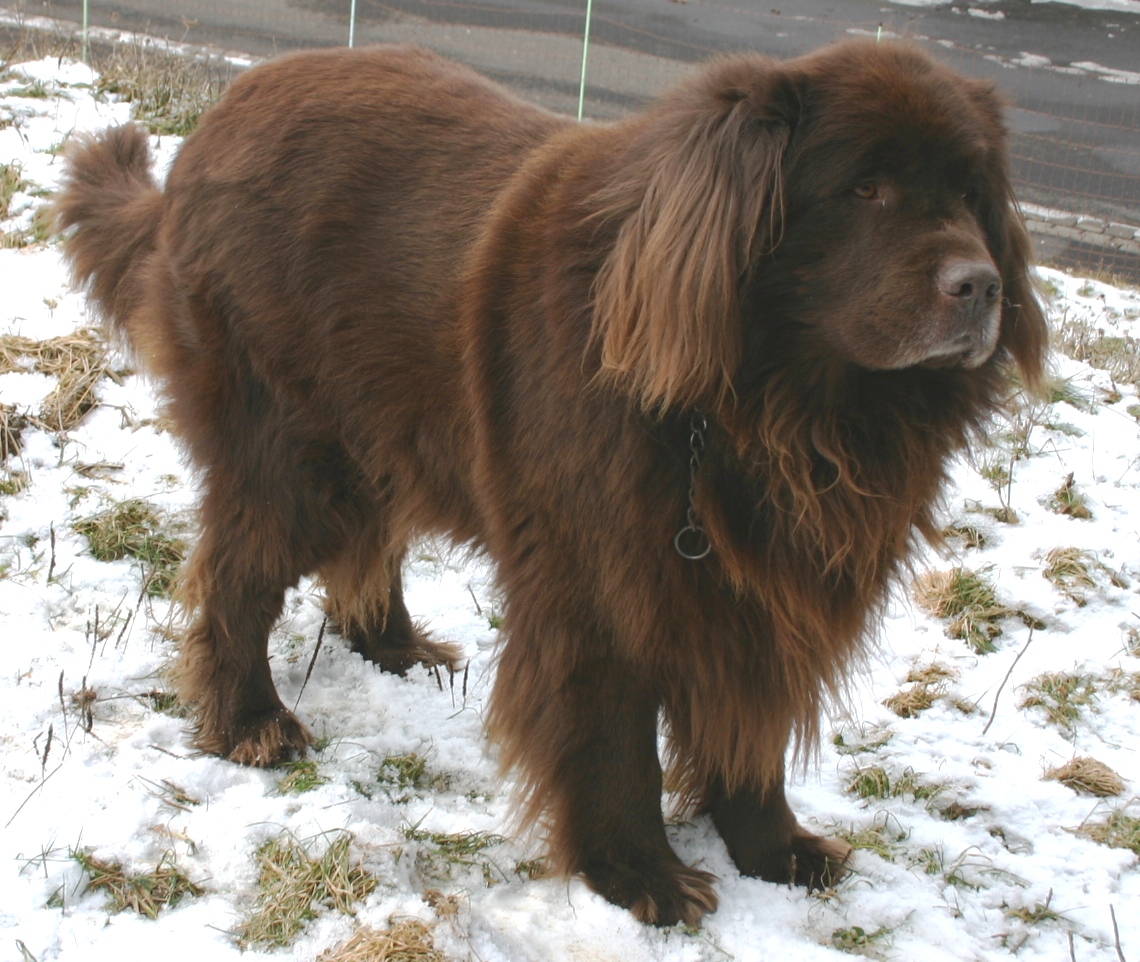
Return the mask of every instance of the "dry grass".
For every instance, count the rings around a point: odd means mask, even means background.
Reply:
[[[75,531],[87,538],[92,555],[99,561],[109,562],[129,557],[140,561],[144,565],[145,592],[152,596],[169,596],[186,551],[185,542],[164,532],[160,518],[146,502],[138,499],[130,499],[98,514],[73,522],[72,526]]]
[[[938,693],[926,686],[915,686],[902,690],[884,700],[882,704],[895,714],[902,718],[911,718],[932,707]]]
[[[22,175],[22,167],[17,161],[0,165],[0,221],[7,220],[11,215],[11,204],[16,195],[26,190],[29,185]]]
[[[871,852],[888,861],[893,861],[897,855],[901,846],[909,838],[909,831],[902,829],[896,821],[893,828],[890,821],[877,821],[873,825],[858,829],[853,826],[849,828],[838,826],[832,829],[829,833],[844,840],[855,849]]]
[[[88,61],[99,76],[96,86],[97,93],[115,96],[132,103],[132,117],[155,134],[184,136],[194,129],[201,114],[218,99],[237,69],[225,63],[205,61],[168,52],[159,48],[122,43],[110,44],[96,42],[90,46]],[[82,60],[82,46],[78,39],[48,32],[21,30],[2,53],[6,63],[36,60],[49,56]]]
[[[366,927],[361,929],[348,941],[319,955],[317,962],[447,962],[446,957],[434,947],[431,936],[431,926],[414,918],[398,921],[390,920],[388,929],[378,930]]]
[[[111,357],[101,332],[92,328],[83,328],[69,334],[42,341],[16,335],[0,335],[0,373],[32,370],[58,379],[58,385],[45,400],[38,416],[38,424],[46,430],[64,432],[73,429],[98,402],[95,389],[98,382],[105,376],[121,384],[121,374],[112,368]]]
[[[152,134],[186,136],[196,127],[200,117],[220,96],[229,79],[216,69],[198,61],[153,49],[124,44],[116,46],[108,56],[94,59],[92,65],[100,74],[96,86],[97,92],[114,95],[131,103],[133,119],[147,127]]]
[[[932,664],[923,669],[912,670],[905,679],[912,687],[903,689],[883,701],[884,706],[902,718],[911,718],[930,708],[936,699],[945,693],[947,683],[957,677],[957,673],[948,667],[936,664]]]
[[[0,249],[13,249],[20,250],[36,244],[44,244],[51,239],[53,232],[51,211],[47,205],[40,205],[33,213],[30,225],[3,232],[0,236]]]
[[[1081,589],[1096,588],[1096,581],[1091,575],[1097,560],[1089,552],[1073,547],[1058,547],[1049,551],[1045,559],[1047,564],[1042,575],[1080,607],[1087,603],[1087,598]]]
[[[1092,519],[1093,515],[1086,498],[1075,486],[1073,478],[1073,473],[1069,473],[1063,483],[1050,497],[1047,506],[1055,513],[1082,520]]]
[[[132,875],[125,871],[120,863],[99,859],[89,853],[74,850],[71,856],[88,875],[88,890],[103,890],[110,896],[113,913],[129,909],[154,920],[163,907],[176,905],[186,895],[196,896],[202,894],[203,889],[189,880],[187,876],[175,866],[169,852],[163,856],[152,871]]]
[[[1084,710],[1094,704],[1097,692],[1092,676],[1060,672],[1042,674],[1021,688],[1027,694],[1020,704],[1020,708],[1040,708],[1044,710],[1049,721],[1071,735]]]
[[[1057,327],[1051,340],[1055,349],[1074,359],[1108,372],[1115,380],[1132,384],[1140,384],[1140,340],[1132,336],[1106,333],[1105,329],[1096,325],[1097,318],[1087,313],[1079,314],[1066,314]]]
[[[351,834],[341,831],[328,843],[321,854],[313,854],[305,843],[286,833],[263,845],[258,853],[260,868],[258,910],[240,929],[239,938],[241,946],[288,946],[309,921],[325,908],[352,915],[354,906],[374,890],[379,882],[350,856]]]
[[[1108,691],[1113,694],[1127,693],[1132,700],[1140,703],[1140,673],[1134,672],[1129,672],[1119,668],[1112,668],[1103,679]]]
[[[1106,818],[1096,822],[1087,822],[1076,829],[1077,833],[1105,846],[1128,849],[1140,857],[1140,818],[1128,814],[1123,810],[1118,810],[1111,813]]]
[[[22,448],[22,432],[29,426],[30,420],[26,414],[21,413],[12,405],[0,404],[0,464],[4,463],[11,457],[20,455]]]
[[[986,546],[987,540],[984,534],[977,527],[966,524],[953,524],[943,530],[943,536],[948,540],[959,541],[968,549],[980,549]]]
[[[1125,785],[1119,775],[1102,762],[1087,756],[1077,756],[1064,765],[1050,769],[1044,777],[1049,780],[1057,780],[1079,794],[1101,797],[1109,797],[1119,795],[1124,791]]]
[[[949,637],[963,640],[978,654],[996,651],[993,641],[1003,633],[998,622],[1006,616],[1017,612],[997,603],[993,587],[983,573],[960,567],[948,571],[930,572],[916,579],[913,590],[916,602],[925,610],[937,617],[951,620],[945,631]]]

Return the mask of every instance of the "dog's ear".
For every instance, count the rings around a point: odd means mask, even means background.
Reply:
[[[1017,364],[1027,390],[1032,394],[1040,389],[1043,377],[1048,341],[1048,328],[1030,269],[1032,258],[1032,242],[1012,194],[1007,191],[1003,228],[1004,248],[998,255],[998,266],[1002,276],[1003,296],[1000,343]]]
[[[1003,305],[999,343],[1019,368],[1023,382],[1030,393],[1038,392],[1043,379],[1048,343],[1048,329],[1031,271],[1033,256],[1032,242],[1017,204],[1009,178],[1010,160],[1008,150],[1009,135],[1004,115],[1008,105],[990,81],[969,80],[964,82],[967,94],[986,119],[994,145],[983,213],[983,223],[991,251],[1002,278]]]
[[[601,348],[602,376],[636,396],[646,410],[722,400],[731,394],[742,347],[739,286],[754,254],[771,243],[780,230],[782,205],[781,164],[789,140],[795,96],[776,66],[757,58],[741,58],[716,65],[700,81],[665,98],[644,120],[606,191],[609,209],[600,216],[621,218],[615,244],[600,270],[595,283],[593,333]]]

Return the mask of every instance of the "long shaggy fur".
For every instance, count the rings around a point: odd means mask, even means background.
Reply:
[[[412,537],[443,533],[486,552],[496,563],[507,612],[488,730],[523,783],[522,816],[547,827],[553,863],[650,923],[694,922],[717,905],[711,875],[682,865],[665,840],[656,729],[663,714],[675,783],[693,809],[709,812],[742,873],[818,886],[839,873],[848,849],[800,829],[783,796],[786,750],[815,738],[821,705],[860,650],[916,537],[936,538],[934,511],[948,464],[1003,402],[1013,367],[1031,389],[1041,377],[1047,335],[1029,278],[1029,242],[1010,191],[1002,105],[987,85],[959,77],[911,46],[847,42],[783,64],[750,55],[705,66],[639,116],[611,125],[580,126],[522,103],[466,69],[411,47],[295,54],[248,72],[185,143],[161,192],[151,179],[145,135],[129,125],[75,145],[57,212],[78,279],[159,380],[180,433],[205,479],[201,538],[185,581],[194,621],[182,646],[179,680],[202,749],[267,766],[308,744],[308,731],[278,700],[265,650],[285,589],[307,572],[320,576],[339,629],[364,656],[391,670],[456,658],[455,649],[423,636],[404,606],[399,567]],[[692,562],[672,548],[691,496],[712,552]],[[698,471],[690,473],[690,444],[704,444]],[[708,421],[704,437],[692,437],[693,415]]]

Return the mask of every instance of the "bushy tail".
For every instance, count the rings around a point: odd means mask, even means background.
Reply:
[[[89,285],[89,295],[112,330],[129,341],[128,322],[142,295],[140,269],[154,248],[163,196],[151,173],[151,158],[146,133],[133,123],[109,129],[97,135],[78,137],[68,150],[63,186],[55,201],[56,229],[68,232],[64,247],[77,281]]]

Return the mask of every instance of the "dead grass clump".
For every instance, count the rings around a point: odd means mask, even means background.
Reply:
[[[882,704],[895,714],[902,718],[911,718],[932,707],[937,695],[929,686],[914,686],[907,689],[903,689],[884,700]]]
[[[902,718],[911,718],[930,708],[936,699],[945,693],[947,682],[956,677],[956,672],[944,665],[932,664],[925,668],[912,670],[905,680],[911,684],[911,688],[905,688],[883,701],[884,706]]]
[[[1092,576],[1092,571],[1097,562],[1090,553],[1074,547],[1058,547],[1049,551],[1045,558],[1047,565],[1043,572],[1043,576],[1081,608],[1087,603],[1087,599],[1081,588],[1096,588],[1096,582]]]
[[[1102,762],[1087,756],[1077,756],[1064,765],[1053,768],[1044,774],[1045,779],[1058,781],[1080,794],[1104,797],[1116,796],[1123,792],[1125,785],[1119,775]]]
[[[29,226],[19,226],[12,230],[3,232],[0,236],[0,249],[13,249],[20,250],[36,244],[45,244],[51,239],[53,232],[51,211],[48,205],[42,203],[33,213]]]
[[[0,221],[7,220],[11,215],[11,205],[16,195],[26,190],[30,184],[23,178],[21,165],[14,161],[0,165]]]
[[[987,540],[982,531],[975,526],[966,524],[953,524],[943,530],[943,535],[946,539],[960,541],[967,549],[980,549],[986,546]]]
[[[73,851],[70,855],[88,875],[88,890],[104,890],[111,898],[113,913],[129,909],[154,920],[164,906],[174,906],[186,895],[199,896],[204,890],[191,881],[173,862],[170,853],[165,853],[152,871],[136,874],[128,874],[120,863],[99,859],[87,852]]]
[[[186,552],[186,542],[164,533],[159,517],[147,503],[139,499],[129,499],[101,513],[72,523],[73,530],[87,538],[93,556],[100,561],[108,562],[130,557],[143,563],[146,594],[153,596],[168,596]]]
[[[983,573],[960,567],[948,571],[930,572],[915,580],[914,596],[919,606],[939,618],[951,620],[945,631],[949,637],[963,640],[978,654],[996,651],[993,641],[1003,633],[998,621],[1015,610],[999,605],[992,586]]]
[[[311,919],[316,918],[323,907],[352,916],[354,907],[377,887],[377,879],[350,857],[351,833],[339,832],[327,845],[323,853],[315,855],[305,843],[286,832],[263,845],[258,852],[260,867],[258,910],[240,929],[239,941],[243,948],[254,946],[288,946]]]
[[[101,332],[92,328],[83,328],[72,333],[43,341],[16,335],[0,336],[0,373],[31,370],[58,378],[59,384],[44,401],[38,420],[43,429],[62,432],[73,429],[98,402],[95,392],[96,385],[101,378],[107,377],[121,384],[120,374],[112,369],[110,354]]]
[[[149,47],[122,44],[115,46],[107,56],[95,58],[92,65],[100,74],[95,88],[101,93],[114,95],[131,103],[133,119],[157,135],[186,136],[195,129],[202,114],[219,99],[229,80],[227,69]]]
[[[1084,710],[1094,704],[1097,694],[1094,679],[1090,676],[1071,673],[1060,672],[1042,674],[1021,688],[1027,694],[1018,707],[1023,708],[1043,708],[1049,721],[1071,735]]]
[[[1126,814],[1124,810],[1113,811],[1107,818],[1097,822],[1087,822],[1076,829],[1077,833],[1105,846],[1128,849],[1140,857],[1140,818]]]
[[[9,457],[18,456],[22,450],[22,433],[29,426],[30,420],[26,414],[19,413],[14,405],[0,404],[0,464],[6,462]]]
[[[1092,512],[1088,505],[1087,498],[1075,486],[1071,471],[1062,484],[1050,497],[1047,506],[1055,513],[1078,519],[1087,520],[1093,517]]]
[[[431,926],[417,919],[406,919],[396,922],[389,920],[389,929],[378,930],[367,927],[361,929],[348,941],[335,948],[322,953],[318,958],[318,962],[447,962],[446,957],[435,948],[431,936]]]
[[[828,834],[841,838],[855,849],[869,851],[888,861],[893,861],[897,855],[902,844],[906,842],[910,834],[897,820],[890,816],[877,817],[872,825],[860,828],[839,825],[830,828]]]
[[[195,128],[201,114],[218,99],[238,69],[227,63],[184,56],[153,45],[109,44],[94,42],[89,49],[88,62],[100,77],[96,82],[97,93],[116,96],[131,103],[133,118],[155,134],[184,136]],[[9,64],[49,56],[82,60],[83,50],[81,39],[57,33],[24,29],[18,33],[3,57]]]
[[[1110,373],[1115,380],[1135,384],[1140,383],[1140,339],[1127,335],[1106,333],[1104,328],[1095,326],[1088,314],[1073,314],[1065,317],[1057,328],[1053,341],[1055,348],[1070,357]]]

